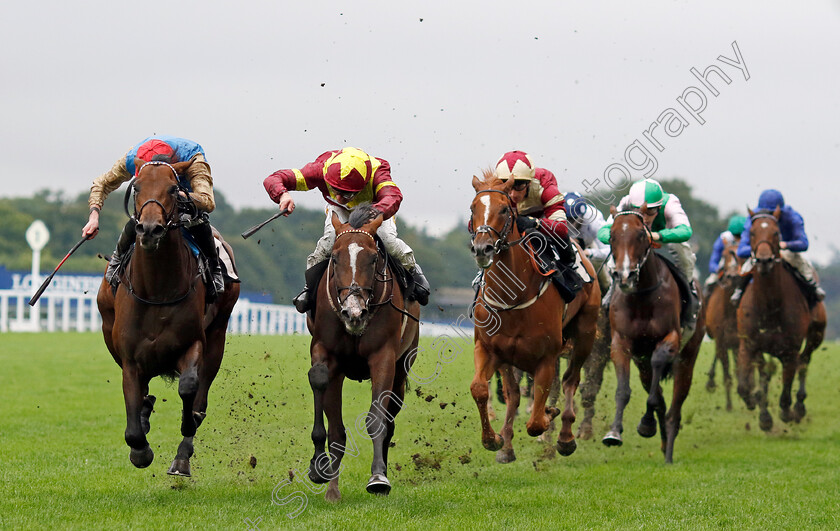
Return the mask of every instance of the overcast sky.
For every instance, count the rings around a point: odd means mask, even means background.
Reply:
[[[389,161],[405,197],[399,214],[407,222],[441,232],[464,218],[473,194],[470,176],[493,164],[503,152],[519,148],[557,175],[561,189],[585,191],[583,180],[604,182],[604,171],[617,162],[631,170],[633,179],[643,176],[624,157],[634,140],[656,157],[656,178],[682,177],[692,184],[697,195],[718,205],[723,212],[755,203],[760,190],[776,186],[805,217],[814,259],[826,260],[840,243],[836,212],[840,149],[840,2],[823,0],[808,1],[605,2],[369,1],[340,2],[220,1],[31,1],[0,4],[0,177],[4,196],[24,196],[47,187],[76,195],[138,141],[154,133],[192,138],[204,146],[217,187],[234,206],[273,206],[262,186],[263,178],[278,168],[300,167],[327,150],[351,144]],[[690,72],[692,66],[700,72],[716,64],[731,82],[709,73],[716,97]],[[695,119],[677,100],[687,89],[686,104],[700,108],[703,102],[693,88],[705,95],[705,109]],[[318,192],[294,194],[303,206],[322,206]],[[650,125],[670,120],[672,136]],[[638,148],[630,153],[641,168],[645,154]],[[744,69],[718,58],[737,59],[735,41]]]

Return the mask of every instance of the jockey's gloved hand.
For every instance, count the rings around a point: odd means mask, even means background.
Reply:
[[[526,230],[538,228],[539,222],[536,218],[529,216],[518,216],[516,219],[516,224],[519,231],[521,233],[525,232]]]

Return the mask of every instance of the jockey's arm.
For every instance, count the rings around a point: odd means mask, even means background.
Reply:
[[[751,219],[748,218],[745,223],[744,228],[741,234],[740,242],[736,253],[739,258],[747,258],[751,256],[750,232],[751,224]]]
[[[719,236],[714,243],[710,259],[708,268],[710,273],[717,273],[725,245],[721,236]]]
[[[374,196],[372,207],[383,213],[383,219],[388,219],[396,214],[399,208],[403,198],[401,191],[391,178],[389,162],[379,159],[380,163],[373,176],[373,180],[372,184]]]
[[[678,197],[672,193],[664,207],[665,228],[658,231],[658,241],[665,243],[678,243],[685,242],[690,239],[693,233],[688,217],[682,207]]]
[[[540,176],[543,189],[541,197],[541,201],[543,205],[543,214],[538,226],[542,232],[550,236],[564,240],[568,240],[568,230],[565,209],[565,200],[563,195],[558,189],[554,175],[544,169],[544,174]]]
[[[794,210],[790,209],[784,219],[780,219],[780,228],[782,228],[782,222],[784,222],[785,228],[782,232],[782,240],[784,244],[783,248],[793,252],[803,252],[808,250],[809,242],[804,227],[804,221],[800,214]]]
[[[193,159],[192,163],[186,171],[192,190],[189,194],[190,198],[199,210],[208,213],[212,212],[215,208],[215,204],[213,188],[213,182],[209,165],[202,154],[197,154]]]
[[[112,168],[95,179],[94,180],[90,189],[89,202],[90,209],[88,222],[83,228],[82,232],[84,237],[93,238],[98,233],[99,227],[99,214],[105,200],[109,194],[119,188],[121,184],[131,179],[131,175],[126,168],[126,154],[115,163]]]

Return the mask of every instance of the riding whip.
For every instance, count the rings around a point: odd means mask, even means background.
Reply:
[[[89,237],[85,235],[79,242],[75,244],[67,254],[61,261],[52,273],[47,277],[38,290],[29,301],[29,305],[34,307],[34,306],[60,268],[65,262]]]
[[[263,222],[250,228],[242,233],[241,235],[243,239],[247,239],[259,230],[264,226],[270,222],[287,213],[289,209],[283,209],[272,216]]]

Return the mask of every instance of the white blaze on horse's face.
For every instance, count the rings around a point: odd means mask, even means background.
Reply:
[[[489,225],[490,204],[490,200],[489,196],[485,195],[480,198],[480,202],[485,206],[484,215],[484,221],[483,225]]]
[[[352,275],[352,281],[356,281],[357,263],[357,258],[359,253],[362,249],[362,247],[355,243],[351,243],[348,247],[348,251],[350,255],[350,263]]]
[[[629,253],[627,247],[622,247],[618,252],[614,252],[616,264],[616,271],[619,281],[619,286],[622,288],[631,288],[631,278],[630,278],[632,270]],[[623,221],[619,226],[617,232],[626,233],[629,231],[628,223],[626,220],[622,220]],[[620,253],[624,255],[621,257],[617,256]]]

